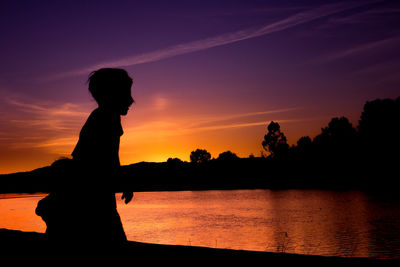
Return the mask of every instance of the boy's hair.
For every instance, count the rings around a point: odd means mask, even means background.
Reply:
[[[89,90],[91,94],[96,101],[99,105],[103,103],[119,93],[119,92],[113,90],[119,89],[124,87],[131,86],[133,82],[132,79],[124,69],[112,68],[104,68],[91,72],[88,78]]]

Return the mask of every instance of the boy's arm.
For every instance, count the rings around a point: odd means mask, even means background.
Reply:
[[[131,191],[124,191],[127,190],[131,190],[130,186],[129,185],[126,180],[126,177],[121,167],[120,167],[115,170],[116,174],[116,177],[118,177],[115,182],[116,182],[115,187],[115,192],[121,192],[123,193],[121,199],[125,199],[125,204],[128,204],[133,198],[133,192]]]

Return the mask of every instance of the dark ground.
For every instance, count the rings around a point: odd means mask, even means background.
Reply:
[[[273,266],[291,266],[295,265],[304,266],[328,266],[369,265],[380,266],[384,265],[395,266],[400,266],[400,260],[386,260],[376,259],[328,257],[308,255],[301,255],[282,253],[259,252],[209,248],[189,246],[165,245],[152,244],[129,241],[127,246],[114,251],[98,250],[91,249],[90,245],[85,251],[79,251],[75,250],[71,247],[64,247],[60,248],[49,244],[44,234],[33,232],[24,232],[4,229],[0,229],[1,250],[0,253],[3,263],[7,263],[13,266],[24,264],[54,265],[56,266],[67,263],[85,263],[91,266],[102,264],[102,265],[112,263],[112,266],[117,266],[121,264],[130,266],[139,265],[160,265],[169,264],[190,266],[213,265],[217,264],[239,266],[260,266],[264,265]]]

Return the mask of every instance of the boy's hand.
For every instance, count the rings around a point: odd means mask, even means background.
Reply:
[[[133,196],[133,192],[123,192],[121,199],[125,199],[125,204],[127,204],[132,200]]]

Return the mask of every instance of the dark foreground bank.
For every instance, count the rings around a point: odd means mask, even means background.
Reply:
[[[400,260],[373,259],[363,258],[347,258],[289,254],[283,253],[260,252],[237,250],[206,248],[202,247],[186,246],[152,244],[129,241],[126,247],[111,252],[90,250],[77,252],[70,248],[64,248],[63,251],[58,251],[53,247],[48,244],[44,234],[33,232],[24,232],[4,229],[0,229],[0,233],[1,249],[0,254],[3,260],[7,258],[11,259],[13,263],[52,263],[75,260],[78,261],[87,261],[100,263],[104,260],[114,259],[116,261],[133,262],[129,265],[135,265],[146,262],[146,265],[153,265],[170,264],[190,266],[191,265],[221,263],[227,263],[234,266],[246,264],[246,266],[265,265],[273,266],[278,265],[318,266],[321,265],[341,266],[348,265],[373,265],[380,266],[382,265],[399,266]]]

